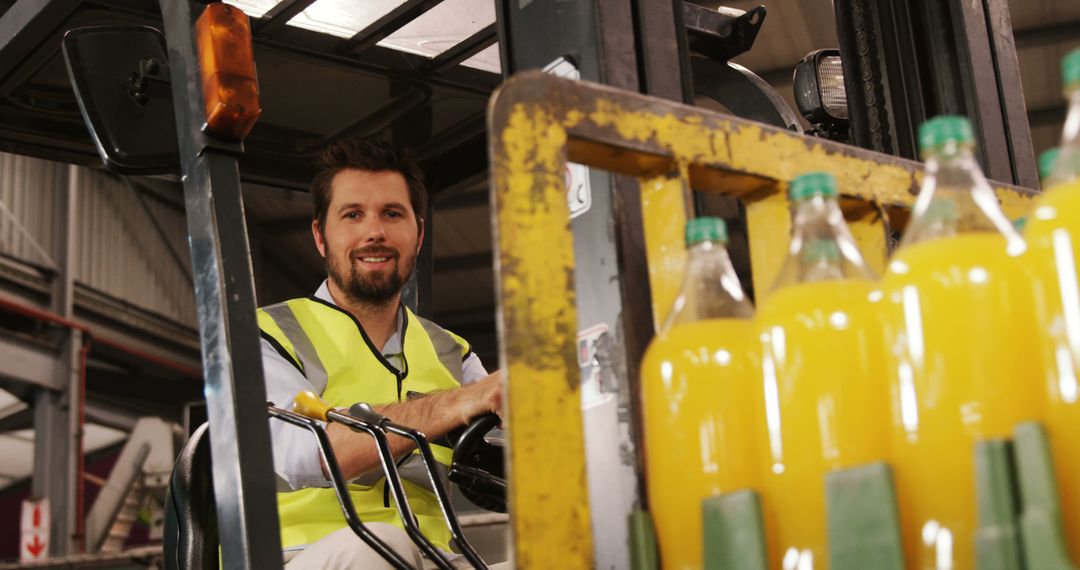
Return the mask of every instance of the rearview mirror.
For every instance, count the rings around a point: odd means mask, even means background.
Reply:
[[[73,29],[65,34],[62,45],[69,76],[78,104],[96,147],[106,168],[120,174],[158,174],[179,172],[179,154],[165,40],[159,30],[143,26],[98,26]]]

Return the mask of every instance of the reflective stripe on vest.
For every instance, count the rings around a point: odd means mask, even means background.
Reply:
[[[423,394],[459,387],[462,376],[462,360],[470,351],[467,343],[427,320],[417,317],[406,309],[402,333],[402,371],[397,370],[377,351],[356,319],[344,310],[315,298],[292,300],[260,310],[259,323],[263,334],[272,338],[297,360],[309,381],[320,390],[323,400],[337,408],[347,408],[358,402],[380,405],[404,400],[407,393]],[[283,546],[287,547],[309,544],[346,525],[334,492],[329,488],[306,488],[278,494]],[[449,551],[449,536],[427,473],[415,452],[399,467],[410,503],[423,532],[439,547]],[[358,515],[363,522],[382,522],[402,526],[386,492],[386,482],[380,471],[350,482],[349,488]],[[432,445],[436,460],[448,467],[452,453],[449,448]]]

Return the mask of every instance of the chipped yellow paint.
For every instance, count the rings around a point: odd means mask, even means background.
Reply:
[[[659,331],[664,323],[678,293],[683,275],[686,255],[683,236],[688,214],[688,206],[685,200],[688,188],[685,164],[678,171],[653,178],[640,180],[640,191],[643,223],[652,301],[652,308],[655,330]]]
[[[580,372],[576,356],[577,321],[574,296],[573,247],[564,181],[566,130],[547,110],[516,104],[497,142],[503,147],[492,167],[498,219],[496,232],[499,250],[499,286],[503,347],[503,371],[506,384],[506,416],[510,441],[509,452],[511,521],[515,543],[515,567],[522,570],[591,569],[593,561],[580,396]]]
[[[839,185],[864,198],[899,205],[912,205],[915,196],[911,189],[921,183],[921,173],[913,173],[901,165],[880,163],[868,158],[845,155],[820,144],[788,132],[768,130],[754,124],[737,124],[723,120],[713,121],[717,128],[710,126],[703,116],[691,115],[682,119],[670,114],[659,114],[625,110],[616,103],[599,97],[587,118],[597,126],[613,128],[625,141],[653,141],[669,151],[678,161],[690,163],[722,163],[729,169],[781,181],[789,181],[803,173],[811,171],[827,171],[836,176]]]
[[[702,117],[689,117],[684,121],[671,114],[661,115],[625,110],[616,103],[602,98],[598,98],[592,111],[588,113],[589,120],[598,126],[614,128],[624,140],[645,142],[653,139],[662,146],[670,150],[677,159],[686,162],[702,162],[715,158],[716,143],[715,139],[722,138],[723,134],[706,126]]]
[[[878,215],[870,215],[858,220],[850,221],[848,224],[854,239],[866,263],[874,272],[876,276],[881,276],[884,271],[888,257],[887,244],[887,238],[883,221]]]
[[[865,199],[899,205],[911,205],[914,201],[912,173],[902,166],[894,164],[882,164],[869,159],[845,155],[828,150],[820,143],[807,143],[807,139],[785,132],[768,131],[756,125],[747,125],[736,128],[724,141],[729,147],[731,168],[748,172],[779,181],[787,182],[804,173],[814,171],[825,171],[833,174],[845,194],[856,195]],[[916,177],[916,185],[922,177]]]
[[[1005,188],[995,188],[996,192],[1001,202],[1002,208],[1011,221],[1027,215],[1030,210],[1035,194],[1022,195]]]
[[[748,235],[755,303],[760,306],[768,296],[785,258],[790,241],[791,219],[789,203],[785,195],[786,192],[774,194],[764,199],[746,205],[747,229]]]

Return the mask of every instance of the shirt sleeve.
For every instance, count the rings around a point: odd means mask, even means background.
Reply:
[[[328,487],[329,483],[322,473],[320,449],[314,436],[308,431],[274,418],[269,419],[274,468],[277,475],[293,489],[308,487]],[[305,390],[319,392],[296,367],[293,363],[285,358],[264,338],[261,342],[261,352],[264,371],[267,399],[277,407],[291,410],[296,394]]]
[[[462,385],[467,385],[477,381],[485,377],[489,374],[483,365],[476,352],[471,352],[462,363]]]

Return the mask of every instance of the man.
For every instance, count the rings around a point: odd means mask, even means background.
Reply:
[[[464,339],[412,314],[401,302],[401,289],[412,273],[423,238],[427,199],[419,166],[383,138],[337,143],[325,151],[312,184],[314,204],[312,231],[316,247],[325,260],[328,277],[312,297],[291,300],[258,311],[268,398],[277,406],[288,408],[299,391],[312,390],[337,409],[365,401],[395,422],[416,428],[434,440],[480,415],[500,410],[502,393],[499,373],[489,375]],[[347,526],[322,467],[318,448],[309,433],[279,421],[271,421],[275,471],[290,487],[277,495],[287,569],[387,568],[391,567],[357,538]],[[352,497],[361,520],[408,559],[419,562],[419,553],[406,536],[389,494],[372,438],[332,423],[326,430],[344,476],[352,482]],[[449,535],[433,494],[423,486],[426,473],[405,480],[406,491],[423,533],[444,551],[449,551]],[[395,457],[417,459],[409,440],[390,435]],[[435,447],[435,454],[441,463],[449,463],[450,449]],[[418,472],[400,461],[402,474]]]

